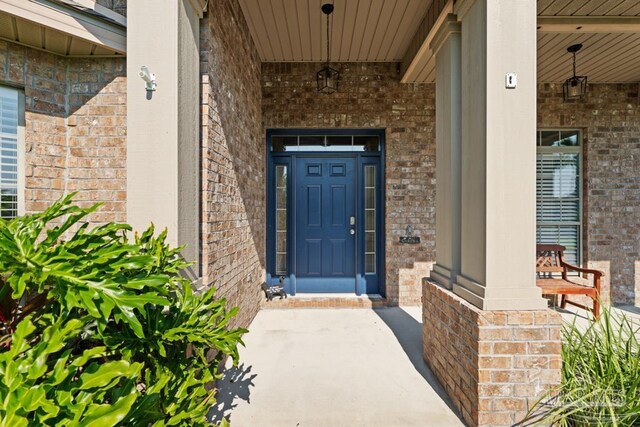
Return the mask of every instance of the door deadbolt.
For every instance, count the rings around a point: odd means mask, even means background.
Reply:
[[[356,216],[351,216],[349,221],[350,225],[355,225],[356,218],[354,217]]]
[[[350,233],[351,235],[355,235],[355,230],[354,229],[350,229]]]

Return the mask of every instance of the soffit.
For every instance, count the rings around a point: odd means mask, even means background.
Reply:
[[[331,60],[343,62],[400,62],[432,0],[240,0],[241,7],[262,61],[267,62],[314,62],[326,60],[326,17],[321,11],[321,4],[333,1],[335,9],[332,15],[333,23],[331,34]]]
[[[542,34],[538,33],[538,60],[537,65],[539,82],[561,82],[572,75],[572,56],[565,50],[568,46],[578,43],[583,43],[583,48],[577,55],[577,75],[587,75],[590,83],[640,82],[640,33],[603,33],[587,34],[565,33],[556,34],[548,33]]]
[[[638,16],[640,13],[640,2],[637,0],[538,0],[537,7],[538,15],[549,16]]]
[[[5,40],[64,56],[74,57],[93,56],[123,56],[126,51],[126,20],[118,15],[102,16],[100,6],[89,10],[88,5],[93,2],[82,0],[74,2],[67,0],[0,0],[0,38]]]
[[[640,1],[634,0],[538,0],[539,30],[537,39],[538,61],[538,82],[561,82],[572,75],[572,57],[565,49],[572,44],[583,43],[583,48],[577,55],[577,75],[587,75],[590,83],[640,82],[640,26],[637,19],[631,18],[640,16]],[[558,25],[558,33],[543,25],[543,21],[553,25],[556,18],[558,23],[571,21],[576,27],[570,32]],[[592,32],[592,25],[598,26],[599,30]],[[600,20],[596,17],[610,17]],[[596,24],[603,21],[603,25]]]

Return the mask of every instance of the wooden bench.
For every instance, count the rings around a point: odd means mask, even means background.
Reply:
[[[564,261],[563,254],[565,250],[564,246],[560,245],[538,244],[536,248],[536,268],[537,278],[536,283],[542,290],[542,295],[562,295],[561,302],[561,308],[565,308],[567,303],[591,311],[596,319],[598,318],[600,309],[599,295],[603,272],[597,270],[581,268],[570,264]],[[569,280],[567,272],[570,270],[580,273],[593,275],[593,286],[580,285]],[[568,300],[568,295],[583,295],[587,296],[593,300],[593,308],[591,309],[581,304]]]

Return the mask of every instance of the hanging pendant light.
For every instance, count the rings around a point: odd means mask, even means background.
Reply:
[[[587,94],[587,76],[576,76],[576,53],[582,48],[582,44],[575,44],[568,47],[567,51],[573,55],[573,76],[565,81],[563,85],[563,90],[564,100],[577,99],[581,99]]]
[[[317,88],[320,93],[329,94],[336,92],[338,89],[339,71],[331,67],[330,58],[330,16],[334,9],[333,4],[322,4],[321,10],[327,16],[327,61],[325,66],[317,72]]]

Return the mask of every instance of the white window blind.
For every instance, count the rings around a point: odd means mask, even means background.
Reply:
[[[21,180],[19,176],[19,159],[20,129],[24,113],[21,98],[22,94],[18,89],[0,86],[0,217],[6,219],[15,218],[19,213],[19,184]]]
[[[536,208],[537,228],[537,243],[560,244],[566,247],[565,257],[567,262],[577,265],[581,264],[582,184],[582,144],[580,130],[540,130],[537,134],[537,175],[536,186],[537,204]]]

